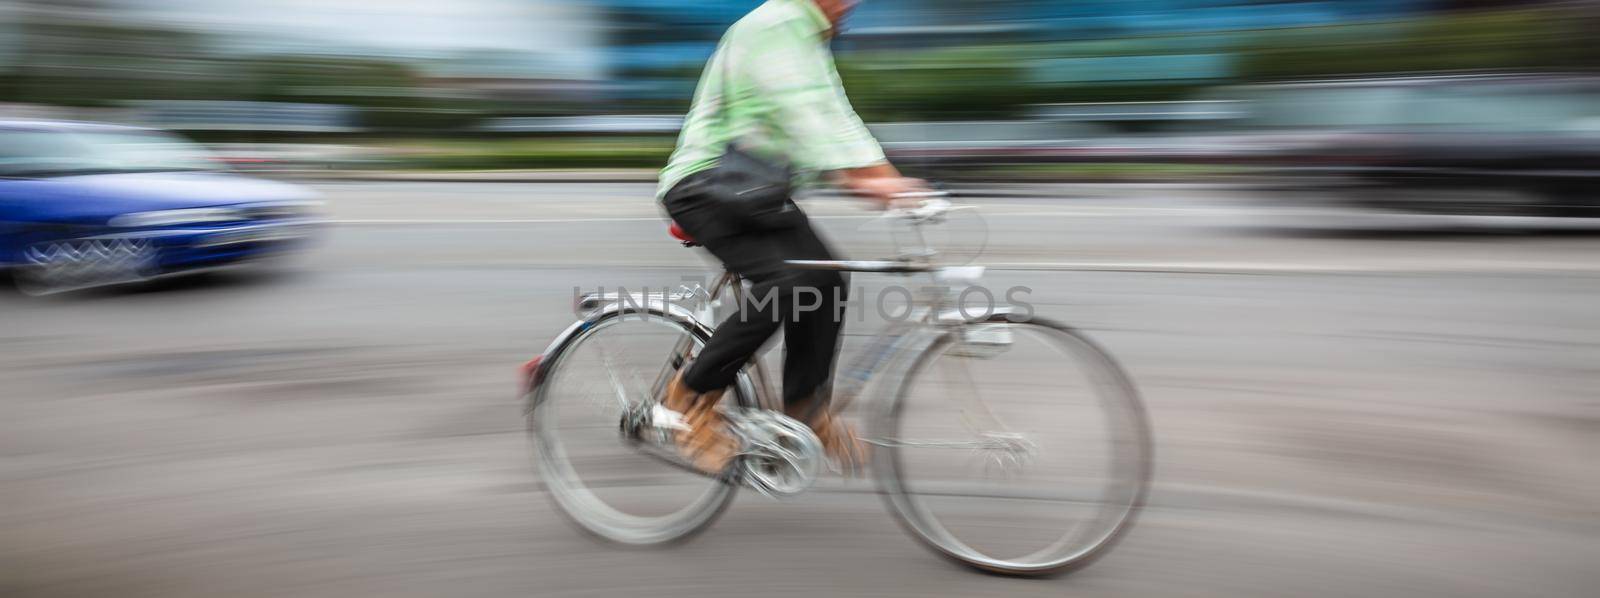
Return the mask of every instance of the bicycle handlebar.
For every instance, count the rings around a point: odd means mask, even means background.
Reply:
[[[939,222],[950,211],[962,208],[954,207],[947,199],[951,194],[943,191],[900,193],[893,198],[896,203],[909,202],[913,200],[919,200],[911,207],[902,206],[889,208],[885,213],[885,218],[901,219],[917,224],[932,222]]]
[[[928,264],[897,260],[784,260],[788,266],[803,270],[814,270],[848,272],[881,273],[894,273],[903,274],[929,272],[938,269]]]

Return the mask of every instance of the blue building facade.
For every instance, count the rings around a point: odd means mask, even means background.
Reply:
[[[1225,0],[865,0],[852,18],[841,49],[880,47],[929,47],[1023,41],[1049,42],[1311,26],[1386,19],[1412,15],[1432,8],[1436,0],[1309,0],[1305,1]],[[635,96],[677,97],[686,94],[684,75],[703,64],[724,29],[763,0],[596,0],[606,30],[604,53],[608,73]]]

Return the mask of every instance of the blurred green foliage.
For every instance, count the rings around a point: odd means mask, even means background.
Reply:
[[[988,46],[984,47],[962,47],[919,52],[864,52],[846,55],[838,59],[840,73],[857,108],[870,121],[912,120],[933,115],[960,114],[972,117],[996,117],[1008,115],[1018,107],[1044,97],[1039,90],[1027,83],[1027,70],[1024,58],[1031,55],[1028,46]]]
[[[191,33],[154,28],[100,23],[50,23],[26,23],[13,49],[14,61],[7,70],[0,64],[0,101],[95,107],[115,106],[120,101],[138,99],[205,99],[225,90],[208,82],[224,77],[227,71],[206,57],[202,38]]]
[[[513,169],[551,169],[601,167],[614,168],[658,168],[665,163],[676,141],[672,137],[614,137],[604,138],[486,139],[388,141],[375,144],[392,156],[389,165],[400,168],[447,170]]]
[[[468,97],[452,97],[430,92],[417,72],[409,66],[396,62],[367,58],[309,57],[290,55],[254,57],[245,61],[246,81],[253,83],[249,99],[263,101],[298,102],[336,104],[361,108],[358,126],[364,129],[383,131],[422,131],[458,129],[474,125],[485,113],[488,103]]]
[[[1507,69],[1592,68],[1595,52],[1589,49],[1587,26],[1597,21],[1572,18],[1560,9],[1448,13],[1398,21],[1254,31],[1142,37],[1122,39],[945,48],[920,52],[888,51],[850,53],[839,58],[841,72],[858,110],[870,121],[1000,117],[1019,114],[1032,104],[1071,102],[1157,101],[1183,98],[1219,84],[1312,77],[1385,73]],[[1230,56],[1231,75],[1224,78],[1159,78],[1106,81],[1054,81],[1036,74],[1048,61],[1115,57],[1216,55]]]
[[[1170,100],[1182,98],[1218,84],[1320,76],[1453,70],[1592,67],[1600,54],[1589,42],[1598,15],[1571,7],[1450,12],[1396,21],[1316,27],[1109,39],[845,52],[837,60],[858,110],[870,121],[1006,118],[1042,103]],[[201,34],[146,25],[53,21],[23,24],[9,64],[0,64],[0,101],[102,107],[149,99],[238,100],[335,104],[359,108],[358,126],[383,133],[448,132],[468,129],[486,117],[513,114],[546,114],[601,109],[634,112],[682,112],[690,98],[630,103],[626,98],[601,105],[572,105],[572,99],[490,99],[482,92],[425,76],[415,66],[378,58],[281,55],[219,55]],[[1182,58],[1217,57],[1220,73],[1189,76],[1160,72],[1166,56],[1177,71]],[[634,75],[661,82],[691,82],[700,74],[697,67]],[[1117,73],[1122,64],[1137,64],[1139,73]],[[1095,78],[1108,71],[1127,76]]]
[[[1586,33],[1556,10],[1522,10],[1447,14],[1399,22],[1333,26],[1261,32],[1240,47],[1242,79],[1251,80],[1373,73],[1564,67],[1589,67],[1580,49],[1593,32]]]

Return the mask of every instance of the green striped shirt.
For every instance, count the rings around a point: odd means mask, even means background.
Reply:
[[[848,101],[828,46],[829,20],[811,0],[769,0],[729,28],[705,68],[673,154],[659,176],[658,199],[688,175],[714,167],[728,143],[737,139],[742,148],[790,164],[804,174],[869,166],[884,162],[884,154]]]

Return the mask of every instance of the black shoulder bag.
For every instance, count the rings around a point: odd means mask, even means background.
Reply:
[[[803,214],[794,203],[792,197],[793,169],[787,164],[775,164],[740,147],[737,141],[730,141],[725,149],[717,166],[709,172],[707,195],[714,199],[726,212],[736,217],[746,230],[770,230],[792,227],[804,219]],[[731,128],[728,106],[733,96],[728,62],[723,62],[724,87],[723,91],[722,120]]]

